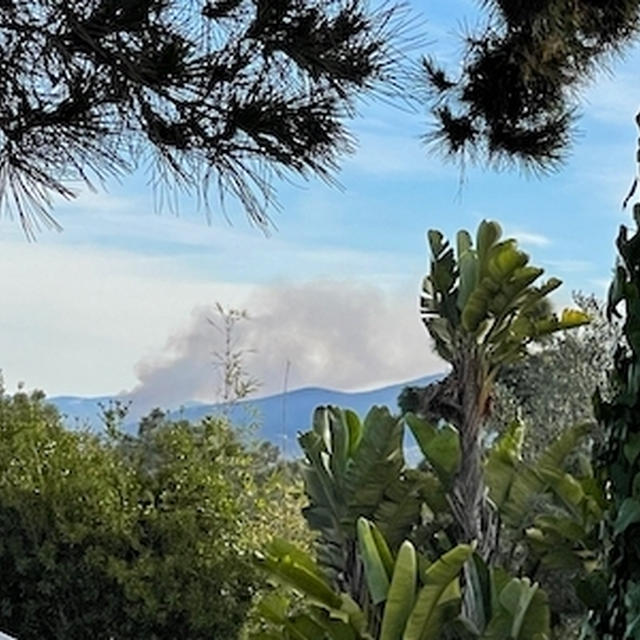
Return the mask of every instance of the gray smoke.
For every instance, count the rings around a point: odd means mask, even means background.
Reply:
[[[271,285],[257,288],[243,306],[251,318],[238,324],[235,336],[237,348],[246,350],[244,364],[249,374],[261,382],[259,396],[284,391],[286,367],[289,362],[288,390],[309,385],[348,390],[371,388],[388,383],[404,381],[444,369],[444,364],[432,353],[429,339],[418,318],[416,293],[410,291],[389,293],[379,288],[348,283],[319,281],[298,285]],[[140,361],[135,369],[140,383],[128,394],[139,409],[155,406],[174,407],[189,400],[219,401],[220,379],[214,363],[214,352],[222,350],[221,335],[209,322],[218,318],[215,305],[195,308],[186,327],[168,339],[160,355]]]

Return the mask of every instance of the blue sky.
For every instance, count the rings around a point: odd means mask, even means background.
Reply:
[[[21,381],[52,394],[92,395],[134,391],[151,403],[167,406],[191,399],[214,400],[218,381],[212,363],[217,337],[208,323],[214,301],[247,309],[252,318],[239,336],[249,350],[247,365],[263,383],[262,393],[281,390],[287,360],[290,364],[289,387],[315,384],[353,390],[404,380],[442,369],[418,323],[416,296],[426,266],[425,231],[435,226],[451,236],[459,227],[474,229],[482,218],[495,219],[531,253],[534,262],[566,283],[555,301],[566,305],[573,289],[603,295],[614,260],[613,241],[620,223],[628,220],[619,207],[634,173],[636,131],[633,118],[640,104],[640,87],[635,73],[640,57],[636,49],[586,89],[577,142],[564,169],[542,180],[508,172],[469,169],[461,186],[459,169],[426,150],[419,138],[426,130],[427,114],[369,102],[351,126],[359,142],[358,152],[345,160],[339,176],[341,191],[318,180],[285,182],[277,186],[281,209],[271,213],[277,229],[267,238],[237,211],[230,211],[232,225],[216,210],[208,223],[192,201],[181,201],[179,216],[154,211],[153,194],[143,174],[108,184],[105,192],[83,194],[74,202],[55,207],[64,232],[43,232],[36,243],[27,243],[14,221],[0,219],[0,294],[4,303],[0,321],[0,364],[9,390]],[[475,3],[459,1],[431,2],[412,3],[425,14],[429,51],[454,61],[460,45],[456,36],[464,19],[473,24],[477,18]]]

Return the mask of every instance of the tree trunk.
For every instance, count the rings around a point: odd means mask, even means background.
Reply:
[[[477,550],[484,560],[490,559],[497,547],[497,519],[487,502],[482,461],[481,435],[488,409],[487,405],[488,399],[483,396],[484,377],[482,369],[477,359],[470,355],[471,349],[463,349],[465,357],[454,364],[453,370],[446,378],[423,389],[419,397],[419,413],[435,424],[442,418],[454,425],[459,430],[461,453],[461,464],[447,498],[457,525],[459,542],[477,541]]]
[[[495,551],[497,543],[497,532],[496,519],[487,500],[483,467],[481,437],[487,410],[487,398],[483,397],[483,376],[480,367],[475,359],[471,358],[458,363],[453,372],[458,387],[460,412],[458,427],[460,436],[461,458],[460,468],[453,482],[450,501],[462,540],[466,542],[476,541],[478,552],[485,561],[489,560]]]

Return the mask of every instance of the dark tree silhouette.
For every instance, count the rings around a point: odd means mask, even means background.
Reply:
[[[576,93],[595,72],[623,50],[637,36],[640,25],[640,0],[481,0],[488,17],[483,28],[465,37],[466,47],[461,73],[455,78],[432,59],[424,58],[422,82],[427,86],[436,125],[426,138],[448,154],[461,161],[479,159],[498,165],[515,162],[535,171],[556,168],[570,146],[578,102]]]
[[[343,122],[354,113],[356,96],[371,90],[391,92],[398,88],[399,44],[407,33],[407,7],[385,4],[373,11],[361,0],[33,0],[0,0],[0,206],[3,212],[18,217],[28,236],[44,224],[58,226],[51,214],[52,197],[56,194],[69,198],[75,194],[74,185],[93,183],[149,163],[156,181],[199,193],[206,203],[213,186],[223,202],[225,193],[238,197],[252,221],[264,227],[269,224],[268,208],[273,202],[272,178],[279,173],[316,174],[331,181],[340,154],[352,150],[353,142]]]

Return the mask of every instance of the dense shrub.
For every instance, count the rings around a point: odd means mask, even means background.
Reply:
[[[253,471],[257,456],[246,448],[223,419],[208,418],[198,425],[167,421],[157,414],[136,439],[114,433],[106,440],[65,429],[56,410],[45,403],[43,393],[0,396],[0,628],[24,640],[48,638],[83,639],[235,638],[244,623],[253,596],[260,583],[248,558],[255,543],[269,537],[280,521],[272,514],[275,493],[280,490],[269,473],[258,481]]]

